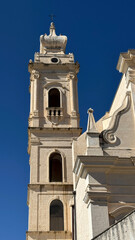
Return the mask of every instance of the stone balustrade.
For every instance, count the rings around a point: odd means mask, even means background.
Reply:
[[[45,109],[47,109],[47,117],[62,117],[63,115],[63,108],[55,107],[50,107]]]

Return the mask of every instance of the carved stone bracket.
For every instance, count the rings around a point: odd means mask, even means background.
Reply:
[[[120,108],[113,114],[112,119],[108,128],[109,129],[104,130],[102,133],[103,138],[106,143],[113,144],[117,141],[117,137],[114,134],[115,131],[116,133],[116,129],[117,130],[120,119],[120,117],[124,114],[130,109],[131,103],[131,92],[128,91],[126,94],[126,96]]]
[[[75,77],[74,73],[69,73],[67,76],[67,80],[73,80]]]
[[[31,80],[38,79],[40,76],[38,71],[34,70],[32,70],[31,79],[30,77]]]

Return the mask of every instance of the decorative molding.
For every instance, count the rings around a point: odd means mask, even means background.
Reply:
[[[128,68],[134,68],[135,64],[135,49],[129,49],[131,50],[127,50],[129,51],[125,53],[121,53],[118,61],[117,68],[118,71],[123,73],[123,74],[127,72],[128,70]]]
[[[126,77],[127,85],[129,82],[133,82],[131,83],[135,84],[135,68],[128,68],[127,75],[126,73]]]
[[[44,88],[48,90],[50,90],[52,88],[57,88],[61,89],[61,92],[63,90],[64,92],[64,88],[62,84],[56,81],[51,81],[53,82],[48,82],[43,85],[43,89]]]
[[[30,143],[31,141],[31,145],[40,145],[41,143],[40,144],[40,139],[37,137],[33,138],[31,138]]]
[[[128,91],[126,94],[126,97],[125,97],[121,106],[113,115],[109,126],[108,129],[104,130],[102,133],[103,138],[106,143],[112,144],[116,143],[117,139],[117,138],[114,134],[115,131],[116,133],[121,116],[126,113],[130,109],[131,103],[131,92]]]
[[[103,185],[94,185],[92,186],[91,184],[87,184],[89,185],[87,186],[85,195],[83,199],[83,200],[87,205],[89,202],[90,201],[94,201],[94,202],[98,201],[102,202],[106,201],[108,196],[110,195],[110,191],[108,191],[106,186],[105,185],[101,186]]]

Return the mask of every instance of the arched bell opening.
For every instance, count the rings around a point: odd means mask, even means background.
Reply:
[[[50,231],[64,231],[64,221],[63,206],[62,202],[59,200],[53,200],[50,205]]]
[[[52,182],[62,182],[62,158],[60,154],[55,152],[54,154],[53,152],[50,156],[49,161],[49,181]]]
[[[56,108],[58,108],[56,107],[60,108],[60,91],[56,88],[52,88],[51,90],[50,88],[49,95],[49,108],[53,108],[51,107]]]

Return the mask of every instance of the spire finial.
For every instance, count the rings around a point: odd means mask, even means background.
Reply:
[[[88,113],[88,117],[87,130],[88,134],[90,132],[95,132],[93,133],[97,132],[95,120],[93,114],[93,109],[91,108],[89,108],[87,112]]]
[[[56,35],[55,30],[55,26],[53,22],[51,22],[50,27],[50,33],[51,37],[53,34],[55,36]]]

